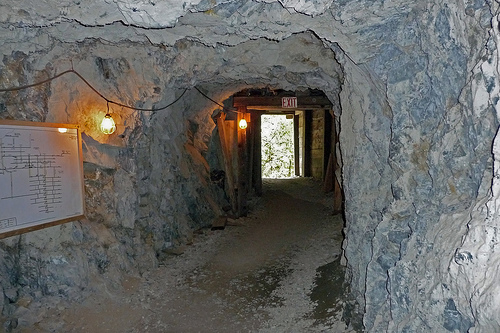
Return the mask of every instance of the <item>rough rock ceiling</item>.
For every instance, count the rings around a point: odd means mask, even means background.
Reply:
[[[105,25],[119,21],[127,25],[148,28],[174,27],[179,18],[189,13],[213,11],[218,7],[224,6],[230,8],[236,8],[232,5],[240,1],[208,0],[182,1],[174,0],[126,0],[100,1],[96,0],[88,1],[75,0],[61,1],[35,1],[27,0],[1,5],[0,7],[5,7],[0,15],[0,20],[4,22],[18,23],[20,18],[24,24],[41,26],[70,20],[74,20],[88,26]],[[272,0],[260,0],[252,2],[263,3],[279,3],[288,10],[311,15],[318,15],[324,13],[334,0],[318,1],[294,0],[289,1],[285,0],[280,1]]]
[[[200,42],[208,46],[223,45],[236,45],[251,39],[265,38],[278,41],[288,37],[292,34],[312,30],[319,38],[329,42],[338,43],[341,47],[350,49],[349,53],[356,62],[364,62],[375,53],[379,45],[373,42],[381,35],[396,32],[387,29],[388,26],[397,26],[397,22],[406,17],[409,22],[414,21],[410,14],[415,6],[424,7],[425,5],[406,0],[386,2],[382,1],[371,1],[295,0],[291,1],[255,0],[251,1],[243,0],[228,1],[216,0],[185,1],[169,0],[148,1],[128,0],[100,1],[96,0],[84,1],[77,0],[63,1],[46,0],[42,1],[22,0],[0,4],[0,24],[5,29],[0,29],[0,39],[7,44],[17,44],[21,40],[29,41],[30,49],[18,50],[25,52],[42,49],[53,40],[70,43],[90,39],[99,39],[107,43],[132,42],[136,43],[172,46],[177,40],[185,38]],[[7,46],[2,49],[2,53],[7,55],[16,50]],[[29,27],[41,28],[35,31]]]

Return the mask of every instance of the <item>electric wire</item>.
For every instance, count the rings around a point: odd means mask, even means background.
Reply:
[[[134,107],[118,102],[109,99],[100,92],[87,80],[79,73],[73,69],[69,69],[58,74],[41,81],[26,85],[19,86],[15,87],[5,88],[0,88],[0,93],[5,92],[12,92],[26,89],[48,83],[66,74],[71,73],[75,74],[78,78],[82,80],[87,86],[99,96],[107,102],[109,110],[109,104],[112,104],[137,111],[155,112],[164,110],[178,102],[184,95],[189,88],[184,89],[180,96],[170,103],[162,107],[156,108],[142,108]],[[194,88],[203,96],[211,101],[216,104],[220,106],[225,110],[231,112],[237,112],[239,111],[230,110],[225,107],[208,96],[195,86]]]
[[[203,96],[219,106],[224,110],[227,112],[231,112],[242,113],[242,112],[236,110],[232,110],[228,109],[223,105],[214,100],[201,91],[198,87],[194,86],[195,89]]]
[[[8,88],[0,88],[0,92],[8,92],[22,90],[26,89],[40,85],[47,83],[55,79],[68,73],[75,72],[73,69],[70,69],[60,73],[54,76],[42,81],[31,84],[20,86]]]

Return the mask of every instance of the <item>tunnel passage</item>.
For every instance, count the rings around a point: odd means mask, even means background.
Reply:
[[[208,151],[213,142],[212,131],[215,125],[212,119],[214,103],[191,87],[185,88],[185,84],[197,82],[196,87],[215,100],[222,101],[246,89],[263,89],[270,86],[293,94],[321,88],[333,106],[335,115],[340,114],[339,94],[343,73],[334,53],[312,34],[305,33],[295,35],[278,43],[264,39],[240,44],[238,48],[224,47],[224,52],[190,41],[182,41],[177,47],[182,48],[182,57],[175,49],[168,52],[147,48],[131,48],[126,44],[118,46],[89,43],[80,45],[81,53],[72,59],[76,68],[93,82],[103,82],[100,90],[105,91],[109,84],[121,86],[117,98],[135,100],[138,86],[144,87],[144,106],[164,106],[181,97],[179,101],[163,112],[143,113],[112,107],[113,116],[119,125],[116,133],[110,137],[94,131],[95,113],[82,100],[95,103],[94,93],[74,77],[64,77],[52,83],[52,94],[40,98],[50,98],[47,102],[50,106],[46,119],[54,121],[80,122],[85,133],[85,162],[88,220],[81,224],[76,224],[77,235],[81,235],[77,245],[72,243],[73,232],[71,228],[51,229],[50,239],[71,239],[62,245],[58,240],[52,245],[37,239],[28,246],[38,250],[43,268],[54,273],[43,280],[49,290],[56,290],[59,281],[69,281],[68,290],[86,284],[93,269],[113,281],[119,281],[125,268],[142,272],[155,266],[165,251],[178,244],[191,242],[193,231],[211,224],[220,211],[218,198],[210,183],[207,166],[210,162]],[[52,269],[51,253],[74,246],[86,248],[67,261],[74,263],[73,270]],[[177,61],[188,68],[199,63],[199,52],[206,54],[205,72],[174,69],[166,77],[163,62]],[[39,287],[38,271],[31,271],[34,266],[22,267],[26,275],[35,277],[25,283],[35,289]],[[305,117],[316,110],[326,116],[325,107],[321,106],[298,110]],[[161,59],[151,67],[143,67],[143,58]],[[102,58],[107,54],[123,54],[121,59]],[[304,176],[313,171],[312,165],[303,167]],[[317,169],[324,173],[324,153]],[[252,53],[251,61],[240,56],[244,52]],[[225,57],[232,58],[233,66],[227,67]],[[234,108],[234,96],[227,107]],[[131,73],[137,73],[134,80],[129,79]],[[238,118],[241,113],[233,114],[226,115]],[[42,232],[36,235],[41,239],[46,235]],[[91,232],[93,237],[83,237]],[[313,156],[311,151],[303,154]]]
[[[311,177],[322,182],[324,192],[333,192],[334,210],[340,212],[342,201],[340,170],[340,165],[337,159],[338,132],[339,124],[335,117],[332,103],[322,91],[315,89],[300,91],[288,91],[270,88],[265,89],[245,89],[233,95],[224,104],[231,104],[233,109],[216,110],[213,116],[216,126],[218,165],[213,166],[212,176],[217,177],[221,170],[224,176],[224,188],[233,210],[237,216],[246,215],[248,196],[262,194],[262,115],[283,115],[293,121],[293,156],[295,176],[302,177]]]
[[[412,332],[454,330],[499,331],[498,271],[498,241],[490,239],[497,215],[498,184],[494,183],[491,207],[483,208],[489,198],[492,176],[491,144],[498,125],[498,48],[497,1],[444,2],[388,1],[188,1],[126,6],[129,1],[103,2],[96,6],[70,2],[63,8],[53,1],[22,1],[8,3],[2,21],[2,85],[26,84],[66,70],[71,63],[108,96],[138,106],[166,105],[194,84],[219,101],[243,89],[261,84],[293,91],[305,88],[321,89],[330,97],[339,95],[342,102],[342,156],[346,211],[346,257],[349,261],[352,290],[362,306],[367,331],[403,331]],[[75,81],[62,79],[43,89],[6,96],[0,104],[0,118],[79,123],[88,136],[85,158],[87,167],[88,221],[32,234],[15,242],[1,242],[2,289],[21,294],[63,290],[66,296],[81,292],[96,271],[105,271],[110,281],[118,281],[125,270],[143,271],[157,264],[156,255],[175,241],[189,237],[190,230],[206,225],[217,209],[202,158],[213,126],[210,116],[213,106],[187,91],[186,99],[163,114],[140,116],[126,110],[112,110],[120,124],[117,135],[108,138],[93,131],[95,108],[99,106],[93,93]],[[13,305],[4,303],[0,296],[0,306],[14,314]],[[186,134],[186,121],[195,130],[192,138]],[[495,175],[499,154],[495,148]]]

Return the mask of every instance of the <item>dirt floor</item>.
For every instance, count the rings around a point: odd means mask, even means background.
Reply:
[[[340,215],[333,215],[332,197],[323,194],[318,183],[310,179],[298,178],[287,180],[265,180],[263,196],[252,201],[249,216],[233,222],[223,230],[199,230],[190,245],[177,249],[164,257],[159,268],[138,277],[124,279],[122,287],[92,295],[80,304],[61,305],[43,312],[34,327],[19,327],[12,332],[131,332],[270,332],[355,332],[341,321],[345,290],[343,283],[344,272],[339,263],[342,235],[342,219]]]

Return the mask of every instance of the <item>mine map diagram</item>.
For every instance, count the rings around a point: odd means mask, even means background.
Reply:
[[[77,139],[76,129],[67,133],[59,133],[56,128],[4,128],[0,125],[0,232],[6,230],[39,223],[59,217],[63,217],[82,213],[75,203],[80,196],[78,192],[78,180],[74,180],[73,169],[78,167],[75,163],[75,157],[78,153],[78,146],[74,144]]]

